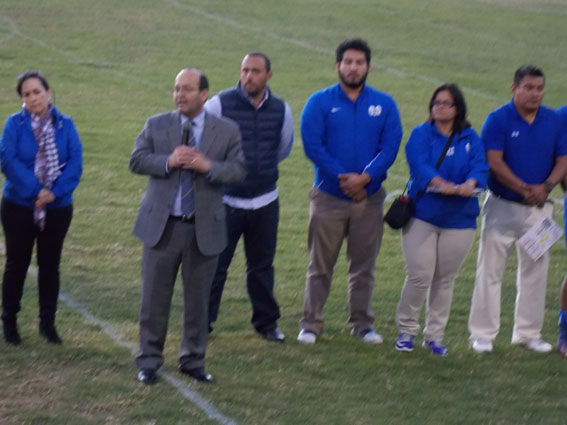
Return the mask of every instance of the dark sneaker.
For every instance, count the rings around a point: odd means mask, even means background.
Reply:
[[[54,325],[52,324],[40,324],[39,328],[39,332],[41,336],[45,338],[49,343],[56,344],[62,344],[62,340],[58,334]]]
[[[14,320],[3,320],[3,328],[4,338],[7,343],[13,345],[17,345],[21,344],[21,338],[17,328],[17,322]]]

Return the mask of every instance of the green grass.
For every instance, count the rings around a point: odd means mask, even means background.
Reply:
[[[163,1],[3,0],[0,6],[0,117],[6,117],[21,106],[14,89],[16,74],[34,66],[43,70],[53,86],[58,107],[74,117],[84,144],[84,177],[75,195],[75,217],[66,243],[62,266],[62,288],[132,343],[137,342],[137,314],[139,306],[141,243],[130,234],[146,179],[130,174],[127,165],[134,140],[149,115],[172,108],[170,92],[175,74],[185,65],[200,66],[209,76],[212,94],[237,82],[240,58],[250,50],[264,50],[273,61],[272,89],[290,103],[297,126],[304,102],[313,91],[336,82],[333,50],[342,39],[356,35],[367,39],[373,49],[373,68],[368,83],[393,94],[403,115],[404,143],[413,127],[424,120],[430,94],[439,82],[454,81],[464,86],[471,121],[478,131],[488,111],[509,100],[512,72],[523,63],[535,62],[547,73],[546,104],[556,107],[567,100],[567,60],[565,53],[567,2],[563,0],[433,1],[342,0],[226,1],[167,0]],[[396,333],[394,314],[405,271],[397,232],[386,230],[377,266],[377,283],[373,298],[378,330],[387,338],[383,346],[367,347],[350,338],[347,327],[346,264],[343,254],[336,267],[333,288],[326,307],[326,333],[314,347],[302,347],[295,342],[307,264],[306,241],[309,190],[312,178],[311,164],[304,158],[299,137],[291,155],[281,166],[280,188],[282,209],[276,265],[276,290],[282,313],[280,325],[289,338],[285,346],[269,344],[256,335],[249,324],[250,307],[245,290],[243,256],[240,247],[232,265],[218,321],[210,341],[206,365],[218,380],[214,386],[190,385],[238,424],[565,424],[567,364],[556,355],[541,356],[509,345],[515,292],[515,261],[512,257],[504,279],[501,331],[492,356],[476,357],[468,347],[467,319],[474,280],[476,243],[458,278],[446,340],[451,355],[443,359],[433,358],[420,349],[407,356],[392,349]],[[0,342],[0,424],[209,424],[214,422],[163,380],[151,389],[135,382],[135,367],[131,354],[62,303],[57,322],[65,342],[62,347],[47,346],[37,335],[37,298],[34,279],[28,279],[20,321],[24,344],[16,349]],[[556,310],[559,285],[565,271],[565,249],[560,242],[552,250],[544,337],[552,342],[556,337]],[[165,369],[184,381],[175,371],[182,310],[180,293],[177,287],[170,321]],[[400,154],[385,185],[389,191],[402,190],[408,172],[404,155]]]

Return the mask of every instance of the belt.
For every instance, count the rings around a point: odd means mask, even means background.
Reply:
[[[516,203],[522,205],[530,205],[523,200],[513,199],[508,197],[497,195],[495,195],[499,198],[507,201],[510,202]]]
[[[186,223],[191,223],[195,221],[195,214],[190,214],[192,215],[182,215],[178,216],[172,215],[169,216],[169,219]]]
[[[506,196],[503,196],[492,191],[490,191],[496,198],[519,204],[524,205],[529,205],[522,199],[523,200],[514,199],[510,197]]]
[[[507,201],[530,207],[530,206],[534,206],[536,205],[529,204],[523,200],[512,199],[504,196],[496,195],[495,193],[495,196],[499,198]],[[545,203],[549,203],[553,205],[554,203],[552,199],[547,199],[546,198]]]

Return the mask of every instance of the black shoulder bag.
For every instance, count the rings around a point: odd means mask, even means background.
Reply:
[[[396,230],[401,228],[407,224],[413,215],[416,202],[405,195],[409,185],[409,179],[402,194],[395,199],[384,217],[384,221],[393,229]],[[448,140],[439,159],[438,159],[435,169],[439,169],[454,138],[455,131],[453,131]],[[422,195],[419,192],[416,199]]]

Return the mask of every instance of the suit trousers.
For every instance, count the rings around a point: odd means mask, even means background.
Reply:
[[[33,209],[2,199],[0,213],[5,236],[6,252],[6,265],[4,271],[2,286],[2,320],[7,321],[16,320],[17,313],[20,311],[25,279],[31,260],[35,240],[37,242],[38,285],[39,299],[39,317],[41,322],[45,324],[54,324],[60,285],[59,267],[64,240],[71,222],[73,211],[72,205],[48,209],[46,211],[46,222],[44,230],[40,232],[33,220]]]
[[[277,321],[280,316],[280,310],[274,295],[274,269],[273,264],[276,251],[279,216],[279,201],[276,200],[261,208],[255,210],[234,208],[226,204],[227,218],[228,242],[227,247],[220,256],[215,276],[212,284],[209,308],[209,324],[217,320],[223,290],[227,279],[228,269],[232,260],[239,238],[243,236],[246,261],[246,281],[248,294],[252,305],[252,314],[251,323],[257,331],[264,332],[277,326]]]
[[[455,279],[457,274],[473,243],[476,229],[456,229],[440,228],[421,220],[414,218],[403,228],[401,241],[407,272],[396,314],[396,319],[399,332],[416,336],[420,330],[419,318],[422,307],[426,303],[425,326],[423,331],[424,339],[428,341],[442,342],[446,325],[449,317]]]
[[[208,327],[207,323],[210,288],[217,264],[218,256],[205,256],[199,250],[195,238],[195,222],[183,222],[170,218],[167,223],[160,241],[153,248],[144,244],[142,262],[142,292],[139,322],[140,328],[140,351],[136,359],[138,369],[145,368],[156,370],[163,364],[163,350],[165,343],[174,285],[180,265],[183,288],[183,297],[184,305],[182,338],[179,353],[179,365],[188,368],[203,367],[208,336]]]
[[[543,208],[517,203],[500,198],[489,192],[483,206],[481,235],[478,256],[476,277],[468,325],[472,339],[482,339],[493,340],[498,334],[500,325],[501,293],[502,279],[508,257],[513,246],[516,246],[518,264],[516,286],[517,290],[512,343],[521,343],[540,338],[543,325],[549,256],[547,252],[535,262],[520,246],[517,240],[539,220],[546,216],[551,217],[553,213],[553,205],[547,202]]]
[[[347,241],[348,278],[349,326],[354,334],[373,327],[375,318],[372,306],[372,297],[376,260],[380,247],[383,231],[383,204],[386,191],[382,188],[362,202],[354,202],[337,198],[314,187],[309,194],[311,198],[308,237],[308,247],[310,260],[306,276],[303,313],[299,327],[319,334],[323,330],[324,324],[323,309],[330,291],[334,268],[344,239]]]

